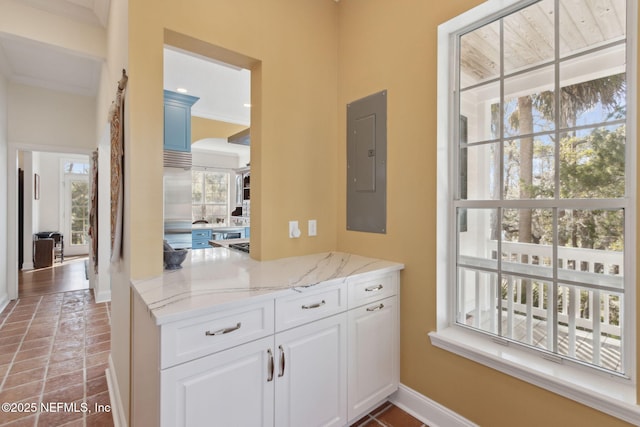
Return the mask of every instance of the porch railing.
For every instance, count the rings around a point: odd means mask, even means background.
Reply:
[[[490,301],[500,293],[502,308],[502,335],[527,344],[554,350],[561,354],[613,370],[620,371],[622,362],[620,340],[621,334],[623,283],[623,256],[621,252],[577,248],[559,247],[557,253],[558,277],[570,284],[558,286],[556,297],[551,286],[553,247],[544,245],[512,242],[501,242],[502,252],[503,272],[513,270],[514,274],[505,273],[501,288],[496,288],[497,283],[492,283],[493,290],[488,294],[477,293],[473,298],[468,299],[475,307],[465,306],[468,322],[473,322],[475,326],[495,332],[498,325],[480,325],[481,320],[472,314],[490,308]],[[488,246],[491,259],[496,259],[497,245],[493,242]],[[526,274],[519,276],[518,272],[536,276],[548,277],[550,281],[528,279]],[[550,307],[557,306],[556,320]]]

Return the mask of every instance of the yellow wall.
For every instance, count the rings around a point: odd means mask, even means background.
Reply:
[[[426,333],[436,330],[436,160],[437,26],[479,4],[482,0],[465,0],[436,2],[412,0],[344,0],[339,3],[339,114],[338,183],[345,182],[345,103],[384,89],[388,90],[388,230],[386,236],[346,231],[345,214],[345,187],[338,185],[338,246],[340,250],[405,262],[406,268],[402,273],[401,316],[401,382],[479,424],[485,426],[543,426],[550,425],[612,426],[625,424],[616,419],[434,347],[430,343]]]
[[[292,0],[252,1],[170,1],[132,0],[129,4],[129,66],[128,121],[131,132],[127,157],[132,165],[129,198],[131,209],[131,264],[133,277],[147,277],[161,272],[162,207],[161,203],[162,79],[162,52],[165,30],[224,48],[253,60],[252,85],[252,214],[252,256],[264,259],[335,249],[336,210],[335,206],[337,133],[336,104],[337,88],[337,4],[329,1],[301,2]],[[319,235],[312,238],[288,239],[288,221],[295,219],[305,223],[309,219],[317,219]],[[198,44],[184,38],[180,47],[195,50]],[[178,37],[171,36],[169,41],[173,43]]]
[[[244,59],[252,65],[252,257],[269,259],[335,249],[404,262],[406,267],[402,274],[401,351],[401,382],[481,425],[494,426],[560,425],[609,426],[620,424],[616,419],[430,346],[427,333],[436,329],[435,243],[436,225],[436,53],[437,25],[477,5],[482,0],[465,0],[436,2],[415,0],[278,0],[183,0],[129,0],[129,83],[127,111],[126,182],[125,254],[133,279],[161,273],[162,205],[162,46],[167,37],[198,50],[197,39],[241,55],[226,62]],[[385,235],[346,231],[345,156],[346,103],[384,89],[388,90],[388,227]],[[294,218],[300,221],[305,234],[307,219],[318,219],[319,237],[287,239],[287,223]]]

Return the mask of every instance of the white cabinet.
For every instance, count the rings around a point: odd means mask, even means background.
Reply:
[[[274,392],[272,373],[273,359],[269,349],[273,348],[273,337],[268,337],[164,370],[161,374],[162,416],[162,426],[183,427],[208,426],[229,426],[266,427],[273,426]]]
[[[166,369],[161,374],[162,406],[162,425],[181,427],[214,426],[229,426],[246,427],[275,425],[280,427],[313,426],[346,426],[347,419],[347,348],[346,313],[339,314],[236,347]]]
[[[398,299],[399,275],[398,271],[387,274],[367,274],[347,281],[325,282],[306,289],[292,291],[274,298],[248,298],[246,302],[231,305],[226,308],[214,307],[206,314],[198,316],[183,316],[178,320],[156,325],[146,306],[138,296],[134,297],[133,312],[132,406],[131,423],[136,426],[184,427],[215,426],[253,427],[344,426],[360,417],[395,391],[399,383],[399,322]]]
[[[348,280],[348,421],[354,422],[399,388],[399,312],[398,305],[399,273],[368,276]]]
[[[397,295],[382,300],[350,310],[348,314],[348,352],[349,356],[348,369],[348,419],[354,421],[398,389],[399,381],[399,344]]]
[[[276,341],[278,356],[276,367],[275,425],[279,427],[318,426],[343,426],[347,424],[347,348],[346,313],[342,313],[277,334]]]

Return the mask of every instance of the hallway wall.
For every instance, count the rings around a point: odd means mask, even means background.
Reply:
[[[7,229],[7,174],[0,173],[0,241],[5,243],[0,245],[0,310],[4,307],[7,302],[7,252],[8,248]],[[7,170],[8,121],[7,116],[7,81],[0,73],[0,171]]]

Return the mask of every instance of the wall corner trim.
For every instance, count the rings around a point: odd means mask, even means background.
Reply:
[[[111,356],[109,355],[108,367],[105,372],[107,381],[109,396],[111,404],[111,411],[114,423],[114,427],[128,427],[123,405],[119,391],[117,379],[115,375],[115,370]]]

